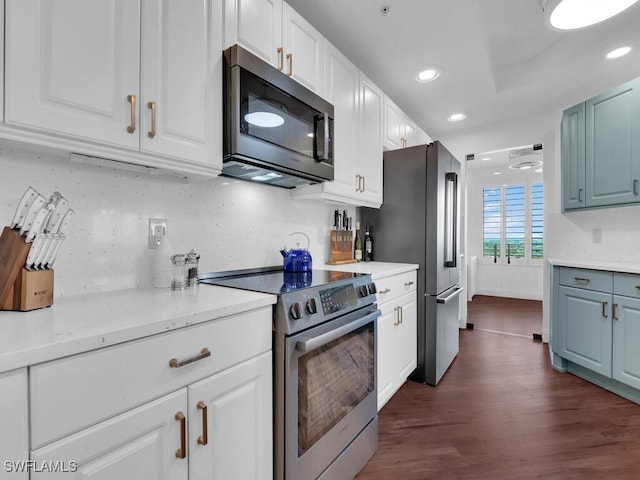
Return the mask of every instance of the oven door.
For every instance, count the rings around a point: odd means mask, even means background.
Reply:
[[[345,449],[376,416],[376,343],[377,319],[381,312],[373,305],[331,321],[299,334],[285,338],[285,412],[286,418],[285,437],[286,479],[316,479]]]

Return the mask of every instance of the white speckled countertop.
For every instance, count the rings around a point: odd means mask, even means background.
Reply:
[[[316,264],[314,262],[314,268],[325,270],[333,270],[358,273],[367,273],[371,274],[374,280],[388,276],[408,272],[419,268],[419,264],[380,262],[358,262],[356,263],[344,264],[340,265]]]
[[[601,260],[579,259],[548,258],[548,261],[551,266],[561,266],[568,267],[589,269],[619,272],[640,274],[640,264],[631,262],[630,263],[614,262]]]
[[[28,312],[0,312],[0,373],[6,371],[135,339],[207,321],[274,304],[276,296],[201,284],[198,288],[181,291],[172,291],[168,289],[134,289],[67,297],[56,299],[51,307]]]

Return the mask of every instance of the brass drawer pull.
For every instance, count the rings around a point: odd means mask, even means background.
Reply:
[[[380,294],[385,294],[390,292],[391,290],[388,288],[387,288],[383,290],[378,292]]]
[[[136,127],[136,120],[135,116],[136,112],[136,95],[127,95],[127,99],[130,104],[130,124],[127,128],[127,132],[131,134],[135,133]]]
[[[394,326],[398,326],[400,324],[399,315],[399,308],[401,307],[394,307],[394,313],[396,313],[396,319],[394,322]]]
[[[590,279],[581,277],[574,277],[574,280],[578,282],[590,283]]]
[[[403,309],[400,305],[398,308],[399,312],[399,324],[402,324],[403,322]]]
[[[177,450],[175,454],[177,458],[181,458],[182,459],[186,458],[187,451],[186,440],[186,417],[182,412],[178,412],[174,415],[176,420],[180,421],[180,441],[181,447]]]
[[[149,138],[154,138],[156,134],[156,102],[149,102],[148,101],[147,106],[151,111],[151,129],[147,134]]]
[[[286,75],[288,76],[292,76],[293,70],[293,58],[292,60],[293,55],[290,53],[289,52],[286,56],[286,57],[288,61],[288,71]]]
[[[278,47],[277,49],[278,59],[278,70],[282,71],[284,67],[283,62],[284,62],[283,55],[283,49],[282,47]]]
[[[606,307],[608,304],[609,303],[605,301],[603,302],[602,303],[602,317],[604,318],[608,318],[608,315],[606,313]]]
[[[405,282],[404,285],[406,286],[410,286],[414,284],[414,282],[412,281],[408,281],[410,282]]]
[[[184,366],[195,362],[205,358],[211,356],[211,353],[208,348],[203,348],[199,355],[190,358],[185,360],[180,361],[176,358],[172,358],[169,363],[171,368],[179,368]]]
[[[200,401],[197,404],[197,408],[202,410],[202,435],[198,437],[197,442],[201,445],[208,445],[208,421],[207,406],[204,402]]]

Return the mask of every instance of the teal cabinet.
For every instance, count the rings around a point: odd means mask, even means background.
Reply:
[[[581,103],[564,111],[561,127],[561,141],[562,193],[563,209],[567,210],[585,207],[585,181],[585,104]]]
[[[612,89],[564,111],[561,128],[562,192],[563,210],[568,210],[619,205],[640,202],[640,77]]]
[[[552,270],[552,285],[551,348],[556,368],[569,371],[636,402],[640,403],[640,310],[640,275],[636,274],[556,266]]]

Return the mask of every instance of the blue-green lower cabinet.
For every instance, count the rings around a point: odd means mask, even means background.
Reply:
[[[584,367],[606,376],[611,376],[612,354],[611,294],[572,287],[558,286],[559,312],[559,349],[558,354],[562,357]]]
[[[640,275],[634,274],[562,267],[554,267],[552,271],[553,299],[551,326],[552,335],[551,344],[554,367],[564,371],[569,371],[636,402],[640,403]]]
[[[640,299],[614,295],[613,300],[613,328],[612,375],[614,379],[633,387],[640,389]]]

